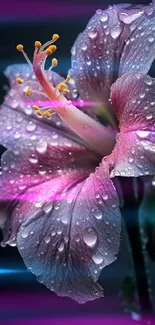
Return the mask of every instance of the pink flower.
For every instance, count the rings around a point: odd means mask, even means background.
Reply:
[[[43,70],[46,57],[55,49],[50,47],[51,42],[47,44],[48,50],[36,46],[32,69],[27,65],[15,65],[7,68],[5,74],[9,78],[11,86],[2,106],[0,124],[0,141],[8,150],[2,155],[1,196],[1,204],[0,221],[4,236],[2,245],[16,245],[27,267],[37,276],[38,280],[61,296],[68,296],[81,303],[103,296],[103,290],[97,281],[102,269],[116,259],[119,249],[121,222],[118,195],[111,179],[116,176],[136,177],[144,175],[155,175],[155,117],[154,113],[155,99],[155,80],[148,76],[147,73],[154,59],[155,47],[154,32],[155,16],[154,5],[134,7],[126,4],[111,7],[105,11],[98,11],[88,24],[84,32],[79,35],[72,50],[71,82],[64,81],[72,93],[65,97],[63,79],[54,72]],[[68,99],[75,101],[76,92],[79,92],[77,107]],[[24,79],[24,83],[20,86],[16,82],[16,78]],[[81,103],[88,102],[89,107],[80,109]],[[43,102],[48,101],[47,108],[41,108]],[[104,122],[108,121],[108,126],[100,123],[101,116]],[[32,102],[35,106],[36,112],[32,109]]]

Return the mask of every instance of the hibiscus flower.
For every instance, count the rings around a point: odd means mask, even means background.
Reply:
[[[35,42],[35,51],[32,65],[20,44],[16,48],[23,53],[29,64],[9,66],[4,73],[10,80],[11,87],[1,108],[0,131],[0,143],[8,149],[2,157],[0,216],[0,223],[4,236],[2,245],[16,245],[27,267],[36,275],[37,279],[59,295],[71,297],[81,303],[103,296],[103,289],[97,282],[102,268],[116,260],[119,249],[121,225],[121,218],[118,195],[112,179],[117,176],[135,177],[155,174],[154,154],[155,150],[155,139],[154,135],[155,121],[154,110],[155,100],[154,96],[155,82],[147,73],[154,59],[155,42],[154,38],[155,12],[153,3],[146,7],[140,6],[131,6],[126,4],[109,7],[106,11],[98,10],[88,24],[84,32],[79,35],[72,49],[71,81],[69,75],[65,80],[51,70],[57,65],[57,60],[53,58],[51,68],[46,72],[44,68],[46,58],[57,49],[53,42],[58,39],[58,35],[54,34],[52,40],[42,46],[39,41]]]

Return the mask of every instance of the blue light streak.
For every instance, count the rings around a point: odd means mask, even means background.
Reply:
[[[0,268],[0,275],[15,274],[27,273],[27,270],[17,269],[2,268]]]

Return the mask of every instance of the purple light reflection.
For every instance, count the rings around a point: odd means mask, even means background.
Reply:
[[[15,292],[13,293],[5,293],[0,296],[0,314],[2,317],[1,325],[72,325],[135,325],[136,321],[132,319],[130,315],[124,313],[118,297],[108,297],[84,304],[81,305],[67,298],[61,298],[54,295],[52,293],[48,294],[36,292],[23,294]],[[147,316],[143,319],[136,322],[139,325],[154,325],[154,320],[153,316]],[[9,314],[7,313],[9,308]]]

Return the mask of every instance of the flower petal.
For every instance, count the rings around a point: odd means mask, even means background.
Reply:
[[[124,43],[132,33],[130,29],[134,20],[143,14],[143,7],[137,7],[133,8],[128,4],[111,6],[108,10],[98,10],[96,14],[90,20],[86,28],[78,37],[72,49],[72,64],[71,75],[75,80],[77,88],[81,98],[86,101],[96,103],[96,110],[99,115],[102,111],[108,108],[112,115],[112,109],[109,102],[110,88],[111,84],[115,81],[117,77],[120,57],[124,47]],[[121,15],[126,14],[128,18],[128,24],[124,22]]]
[[[109,177],[107,166],[103,162],[95,173],[90,175],[87,180],[82,180],[84,173],[77,172],[63,175],[61,177],[29,189],[26,195],[35,197],[39,200],[20,202],[17,209],[13,210],[15,215],[22,215],[24,220],[21,225],[17,237],[17,244],[19,251],[23,258],[27,267],[37,276],[38,280],[60,296],[67,296],[72,298],[81,303],[103,296],[102,288],[96,282],[103,267],[109,264],[115,260],[119,249],[120,235],[120,218],[119,205],[116,191]]]
[[[119,121],[120,133],[117,137],[117,142],[114,151],[109,159],[113,167],[112,176],[134,176],[151,175],[155,173],[155,79],[152,78],[141,73],[132,73],[123,76],[116,81],[112,87],[111,96],[112,102],[116,112]]]
[[[123,50],[123,53],[120,60],[119,75],[120,76],[133,71],[140,71],[146,73],[150,70],[151,65],[155,58],[155,38],[154,34],[155,28],[155,3],[152,3],[145,7],[144,13],[131,27],[131,37],[127,41],[125,46]]]

